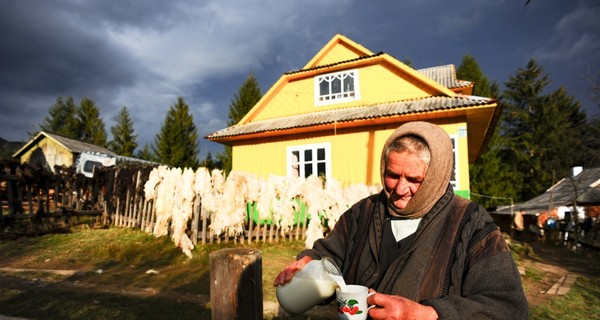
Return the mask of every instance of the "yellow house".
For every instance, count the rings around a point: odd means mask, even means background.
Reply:
[[[419,120],[439,124],[451,137],[455,150],[455,166],[452,182],[456,193],[469,198],[469,164],[475,161],[491,136],[500,111],[496,100],[472,95],[473,83],[456,79],[454,65],[448,65],[416,70],[385,53],[374,53],[344,36],[337,34],[300,70],[284,73],[239,123],[208,135],[206,139],[232,146],[233,170],[251,172],[263,177],[270,175],[297,175],[306,177],[313,174],[335,179],[346,185],[357,183],[380,184],[380,153],[386,138],[402,123]]]

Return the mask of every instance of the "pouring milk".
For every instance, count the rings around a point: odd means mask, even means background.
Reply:
[[[324,258],[321,260],[313,260],[309,262],[300,270],[295,273],[291,281],[287,284],[278,286],[276,292],[277,298],[282,308],[291,314],[300,314],[321,303],[334,295],[336,287],[340,287],[341,290],[345,290],[346,286],[345,282],[339,270],[330,258]]]

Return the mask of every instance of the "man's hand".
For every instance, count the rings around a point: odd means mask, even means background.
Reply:
[[[303,268],[306,264],[312,260],[312,257],[306,256],[300,259],[295,261],[282,270],[276,278],[274,282],[274,286],[284,285],[292,280],[294,273]]]
[[[372,319],[438,319],[437,313],[433,307],[423,305],[409,299],[399,296],[395,296],[378,293],[376,293],[368,298],[368,305],[375,305],[375,307],[371,308],[368,313]],[[370,292],[374,292],[374,290],[370,288]]]

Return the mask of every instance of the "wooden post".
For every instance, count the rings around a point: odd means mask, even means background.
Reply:
[[[212,319],[263,319],[263,300],[262,277],[262,254],[260,250],[249,248],[229,248],[210,252],[210,296]]]
[[[198,235],[199,221],[200,211],[199,213],[200,207],[200,199],[199,195],[196,195],[194,199],[193,208],[192,222],[191,231],[192,239],[191,239],[194,246],[196,246],[198,242]]]

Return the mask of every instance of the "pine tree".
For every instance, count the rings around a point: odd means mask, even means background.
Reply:
[[[46,115],[43,121],[39,126],[41,130],[56,134],[73,139],[79,139],[80,123],[77,114],[77,107],[72,97],[68,97],[65,102],[62,97],[58,97],[54,105],[49,108],[48,115]]]
[[[457,77],[458,79],[470,81],[474,83],[473,95],[486,97],[498,98],[497,91],[495,96],[493,93],[493,86],[489,82],[488,78],[482,72],[478,63],[475,58],[468,54],[466,54],[463,58],[461,65],[457,68]],[[497,84],[493,84],[496,86],[497,90]]]
[[[83,98],[80,103],[77,113],[80,125],[80,130],[79,139],[86,142],[102,147],[106,147],[107,143],[107,137],[104,123],[100,116],[100,110],[92,100],[88,98]]]
[[[504,162],[513,164],[515,168],[522,176],[523,183],[519,185],[518,196],[519,200],[527,200],[543,192],[549,187],[556,182],[557,177],[567,176],[571,166],[579,161],[578,156],[581,146],[579,142],[582,129],[586,121],[585,113],[580,111],[581,104],[568,95],[563,87],[549,94],[544,94],[544,90],[550,83],[549,76],[544,74],[543,68],[533,59],[528,62],[527,67],[518,69],[516,75],[510,77],[506,85],[507,89],[503,93],[503,100],[502,131],[504,147],[502,151],[502,158]]]
[[[136,141],[137,135],[134,134],[133,122],[129,114],[128,109],[124,106],[115,117],[115,125],[111,129],[113,140],[109,144],[112,151],[120,155],[131,157],[134,155],[134,151],[138,146]]]
[[[212,155],[209,151],[206,157],[202,162],[201,166],[205,167],[210,171],[211,171],[216,168],[217,168],[217,164],[212,157]]]
[[[199,164],[198,156],[199,150],[197,129],[194,124],[192,115],[190,114],[188,105],[184,102],[183,98],[179,97],[177,103],[169,108],[167,115],[159,133],[155,138],[155,144],[152,148],[158,162],[175,167],[196,169]]]
[[[136,158],[149,161],[158,161],[154,155],[152,151],[150,146],[148,144],[144,144],[144,146],[137,152],[136,157]]]
[[[262,96],[260,87],[256,79],[253,74],[250,74],[247,79],[240,88],[238,92],[234,97],[229,107],[229,118],[228,127],[238,123],[252,108],[260,100]],[[225,146],[224,153],[217,155],[217,158],[222,162],[223,170],[227,175],[232,169],[232,150],[230,146]]]

